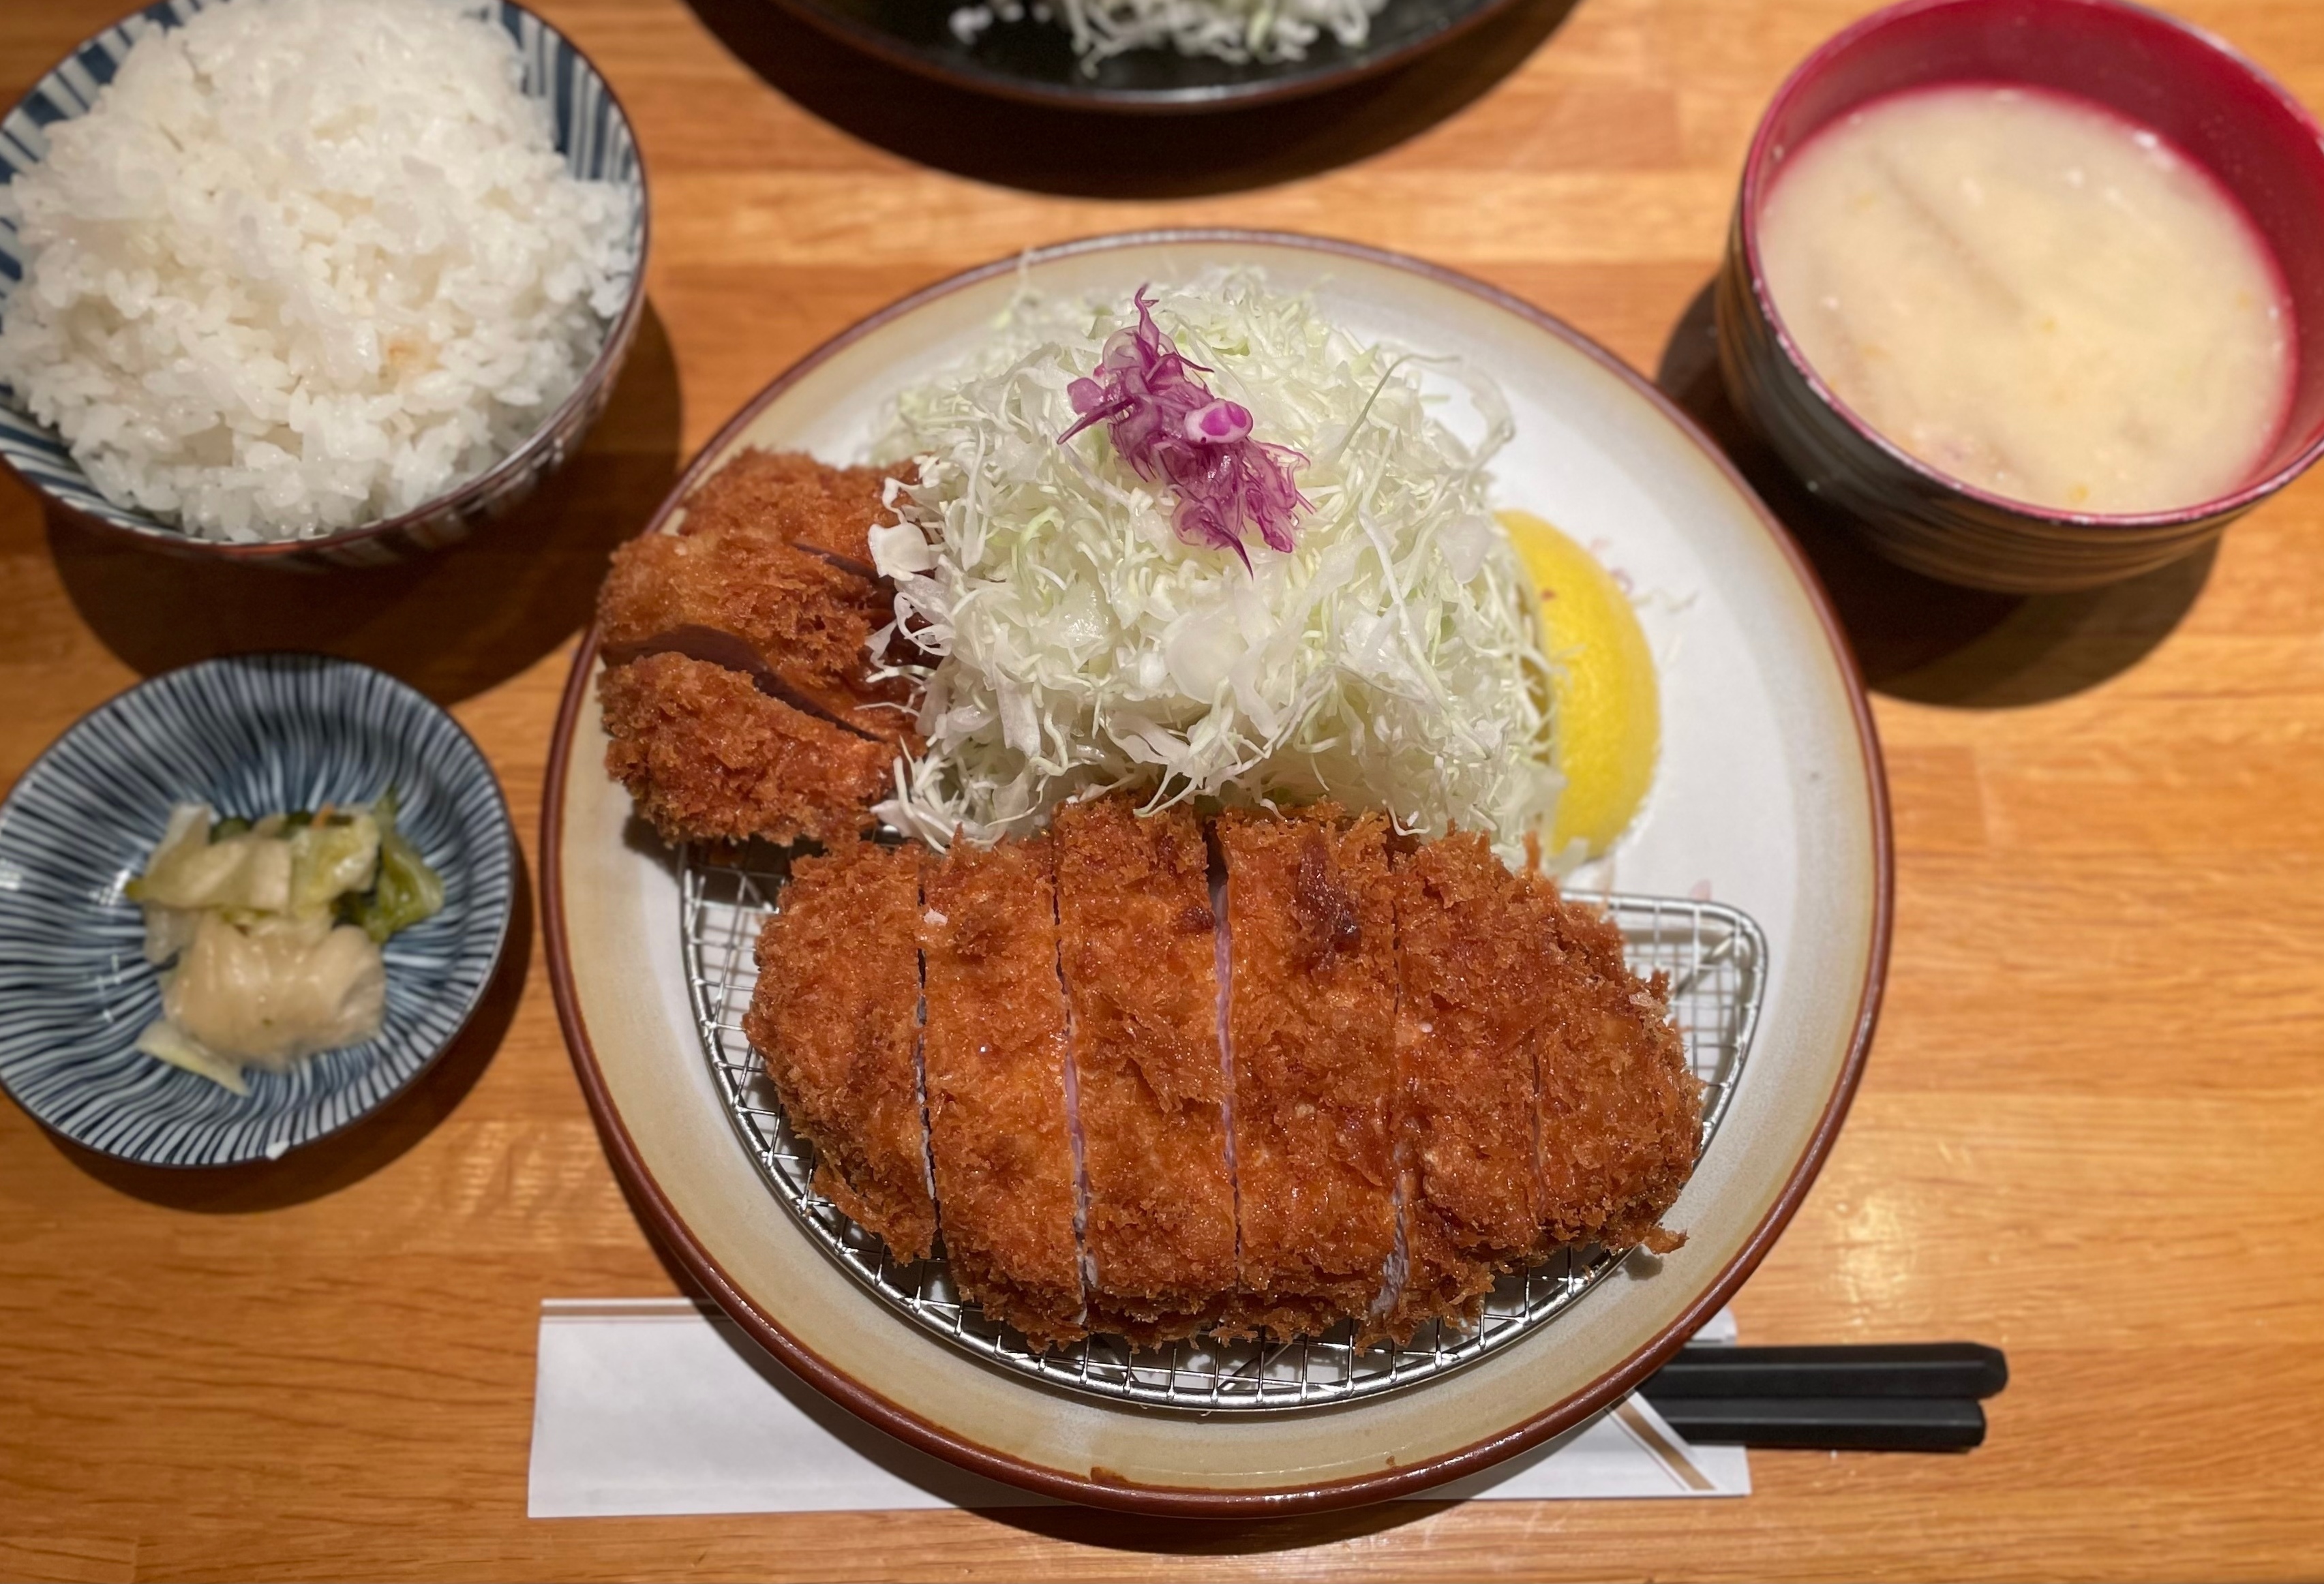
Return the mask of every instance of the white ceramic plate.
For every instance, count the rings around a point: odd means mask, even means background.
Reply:
[[[1031,253],[1022,265],[1045,290],[1116,296],[1220,262],[1262,265],[1277,287],[1313,290],[1328,315],[1357,334],[1466,359],[1500,382],[1517,431],[1498,463],[1499,504],[1533,510],[1592,547],[1640,592],[1662,672],[1665,748],[1649,811],[1626,843],[1585,879],[1634,892],[1710,893],[1752,914],[1770,940],[1770,982],[1751,1061],[1723,1127],[1668,1219],[1689,1240],[1650,1273],[1614,1279],[1525,1341],[1423,1387],[1333,1408],[1217,1420],[1054,1393],[977,1362],[886,1310],[823,1255],[769,1192],[731,1127],[697,1042],[679,956],[678,894],[670,859],[632,823],[627,796],[603,775],[594,640],[578,654],[552,749],[542,843],[544,902],[553,986],[576,1064],[615,1160],[659,1236],[747,1331],[821,1389],[900,1438],[981,1472],[1066,1498],[1137,1510],[1211,1515],[1299,1510],[1399,1496],[1492,1463],[1580,1422],[1637,1383],[1742,1284],[1805,1193],[1845,1112],[1869,1038],[1886,962],[1891,876],[1884,780],[1863,691],[1821,591],[1785,535],[1702,435],[1637,376],[1565,326],[1478,282],[1406,259],[1340,244],[1252,233],[1173,232],[1103,238]],[[861,460],[894,392],[964,356],[1014,290],[1020,261],[1008,259],[944,282],[871,318],[779,378],[704,450],[671,499],[744,444],[804,449],[834,461]]]

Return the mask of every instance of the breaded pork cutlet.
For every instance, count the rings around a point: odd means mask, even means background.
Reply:
[[[1143,816],[1115,797],[1059,811],[1052,834],[945,855],[844,843],[829,859],[802,860],[761,945],[761,981],[747,1022],[796,1128],[818,1145],[823,1191],[906,1258],[926,1248],[930,1176],[940,1236],[962,1295],[1043,1345],[1107,1331],[1147,1345],[1189,1335],[1313,1335],[1351,1321],[1360,1340],[1471,1321],[1495,1275],[1563,1247],[1676,1244],[1659,1226],[1691,1172],[1698,1144],[1702,1096],[1668,1018],[1667,984],[1630,975],[1617,929],[1536,875],[1504,870],[1480,836],[1393,845],[1380,815],[1230,814],[1213,824],[1209,853],[1188,815]],[[915,998],[923,1008],[919,1091],[909,1063]],[[922,1098],[931,1171],[918,1176]],[[696,663],[663,654],[617,672]]]
[[[869,528],[885,516],[882,497],[888,475],[872,467],[834,467],[803,453],[770,451],[753,447],[737,453],[688,493],[680,534],[743,531],[770,536],[826,557],[867,578],[876,576],[868,543]]]
[[[1404,1340],[1426,1320],[1447,1316],[1472,1319],[1496,1275],[1526,1264],[1539,1249],[1536,1157],[1536,1071],[1561,949],[1555,895],[1503,867],[1481,834],[1452,834],[1394,858],[1399,990],[1396,1023],[1398,1150],[1406,1268],[1386,1329]]]
[[[911,685],[902,677],[872,683],[867,642],[892,619],[892,600],[882,586],[778,538],[725,529],[686,535],[650,534],[618,548],[597,602],[601,649],[607,665],[621,665],[654,652],[673,651],[749,674],[762,691],[796,707],[882,741],[917,746]]]
[[[1140,817],[1132,800],[1118,796],[1059,808],[1055,817],[1062,972],[1068,997],[1086,1202],[1084,1244],[1093,1279],[1089,1330],[1123,1334],[1141,1343],[1193,1334],[1235,1283],[1235,1203],[1228,1166],[1207,844],[1199,820],[1183,807]]]
[[[1226,870],[1228,1056],[1233,1073],[1232,1120],[1240,1233],[1236,1322],[1283,1337],[1322,1331],[1342,1317],[1369,1317],[1396,1243],[1391,1099],[1397,979],[1394,895],[1387,852],[1388,822],[1376,814],[1350,822],[1328,806],[1291,816],[1231,812],[1214,824]]]
[[[872,568],[867,535],[882,515],[883,476],[872,469],[828,467],[802,454],[745,450],[722,465],[688,495],[677,533],[649,536],[620,548],[600,596],[604,719],[610,739],[607,770],[628,787],[640,811],[669,840],[829,839],[853,834],[870,823],[869,804],[887,787],[899,749],[917,750],[915,685],[899,678],[873,682],[870,640],[891,622],[891,593]],[[877,659],[913,658],[918,652],[891,633]]]
[[[747,675],[676,653],[659,653],[604,670],[599,683],[608,773],[629,789],[638,810],[668,840],[743,841],[756,836],[782,843],[807,837],[830,842],[851,835],[870,824],[869,806],[888,786],[896,751],[766,695]]]
[[[1640,1241],[1665,1253],[1684,1241],[1658,1226],[1692,1173],[1699,1145],[1703,1089],[1686,1064],[1682,1036],[1669,1021],[1667,976],[1658,972],[1647,981],[1632,974],[1625,962],[1620,931],[1610,920],[1586,907],[1561,902],[1557,909],[1559,953],[1539,1058],[1539,1205],[1545,1247],[1598,1241],[1617,1248]],[[1550,891],[1551,881],[1533,878],[1531,885]]]
[[[927,1257],[936,1232],[918,1062],[919,1029],[919,850],[848,842],[829,855],[795,862],[777,914],[766,921],[756,947],[759,978],[743,1028],[764,1062],[794,1129],[816,1147],[817,1190],[906,1261]]]
[[[925,869],[920,932],[926,1005],[923,1050],[936,1189],[945,1247],[962,1294],[1039,1344],[1063,1343],[1084,1335],[1077,1181],[1070,1129],[1067,1013],[1058,972],[1053,847],[1045,836],[980,851],[963,842]]]

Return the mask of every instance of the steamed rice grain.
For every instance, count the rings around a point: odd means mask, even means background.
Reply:
[[[0,192],[22,232],[27,272],[0,315],[0,376],[18,405],[58,429],[104,495],[217,540],[316,536],[413,510],[487,468],[523,441],[574,389],[599,347],[633,275],[632,200],[615,183],[576,180],[556,151],[546,106],[523,96],[515,42],[478,5],[436,0],[228,0],[171,29],[148,28],[88,114],[49,127],[46,158]]]

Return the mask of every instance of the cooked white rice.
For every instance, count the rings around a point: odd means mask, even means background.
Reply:
[[[632,271],[629,194],[613,183],[576,180],[556,152],[547,107],[523,96],[516,46],[479,5],[440,0],[230,0],[173,29],[149,29],[88,115],[51,127],[46,159],[0,192],[21,227],[28,270],[0,317],[0,377],[31,414],[56,428],[105,496],[217,539],[276,539],[327,533],[414,509],[487,468],[528,437],[576,385],[620,308]]]

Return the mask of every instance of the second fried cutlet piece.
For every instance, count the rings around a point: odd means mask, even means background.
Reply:
[[[1386,1329],[1402,1339],[1428,1318],[1473,1317],[1497,1274],[1525,1265],[1538,1249],[1535,1124],[1536,1068],[1561,953],[1554,895],[1502,866],[1481,834],[1451,834],[1395,859],[1399,999],[1397,1012],[1397,1120],[1406,1271]]]
[[[1140,816],[1132,799],[1118,796],[1060,807],[1055,815],[1062,971],[1067,992],[1087,1202],[1084,1240],[1093,1278],[1089,1330],[1126,1334],[1141,1346],[1193,1334],[1235,1285],[1235,1198],[1228,1170],[1207,845],[1199,821],[1185,808]]]
[[[1395,916],[1385,818],[1374,814],[1351,823],[1327,806],[1290,817],[1232,812],[1213,826],[1225,859],[1229,1055],[1233,1073],[1232,1120],[1240,1223],[1238,1322],[1282,1337],[1322,1331],[1342,1317],[1369,1314],[1396,1243],[1390,1117],[1396,997]]]
[[[604,670],[599,681],[608,773],[629,789],[639,812],[668,840],[745,841],[755,836],[783,843],[807,836],[831,843],[870,824],[869,805],[888,788],[895,750],[798,711],[760,691],[747,675],[675,653],[660,653]]]
[[[780,911],[766,920],[756,947],[759,977],[743,1028],[762,1058],[793,1128],[816,1147],[816,1189],[906,1261],[927,1257],[936,1234],[918,1066],[919,981],[919,850],[849,842],[828,856],[800,859],[782,891]]]
[[[686,535],[649,534],[620,547],[599,595],[598,616],[604,657],[613,666],[666,649],[746,672],[769,695],[866,735],[916,745],[910,683],[901,678],[871,682],[868,641],[892,619],[891,599],[882,587],[781,539],[741,531],[712,530]]]
[[[945,860],[929,861],[924,875],[921,926],[926,1012],[923,1047],[932,1154],[942,1238],[961,1294],[1038,1344],[1055,1345],[1084,1336],[1077,1182],[1070,1129],[1066,1005],[1058,975],[1053,848],[1045,836],[981,850],[957,840]]]
[[[1547,1245],[1600,1242],[1617,1248],[1640,1241],[1666,1253],[1684,1241],[1658,1226],[1692,1173],[1699,1147],[1703,1088],[1686,1064],[1682,1036],[1669,1020],[1667,976],[1658,972],[1648,981],[1635,976],[1625,963],[1620,931],[1609,919],[1588,907],[1561,901],[1556,907],[1560,952],[1539,1064],[1540,1211]],[[1554,895],[1550,881],[1536,879],[1529,883]]]
[[[752,447],[737,453],[695,488],[686,500],[687,512],[678,530],[684,535],[737,530],[771,536],[831,559],[866,578],[876,576],[868,543],[870,527],[887,517],[881,499],[888,474],[870,467],[835,467],[798,452],[776,452]]]

